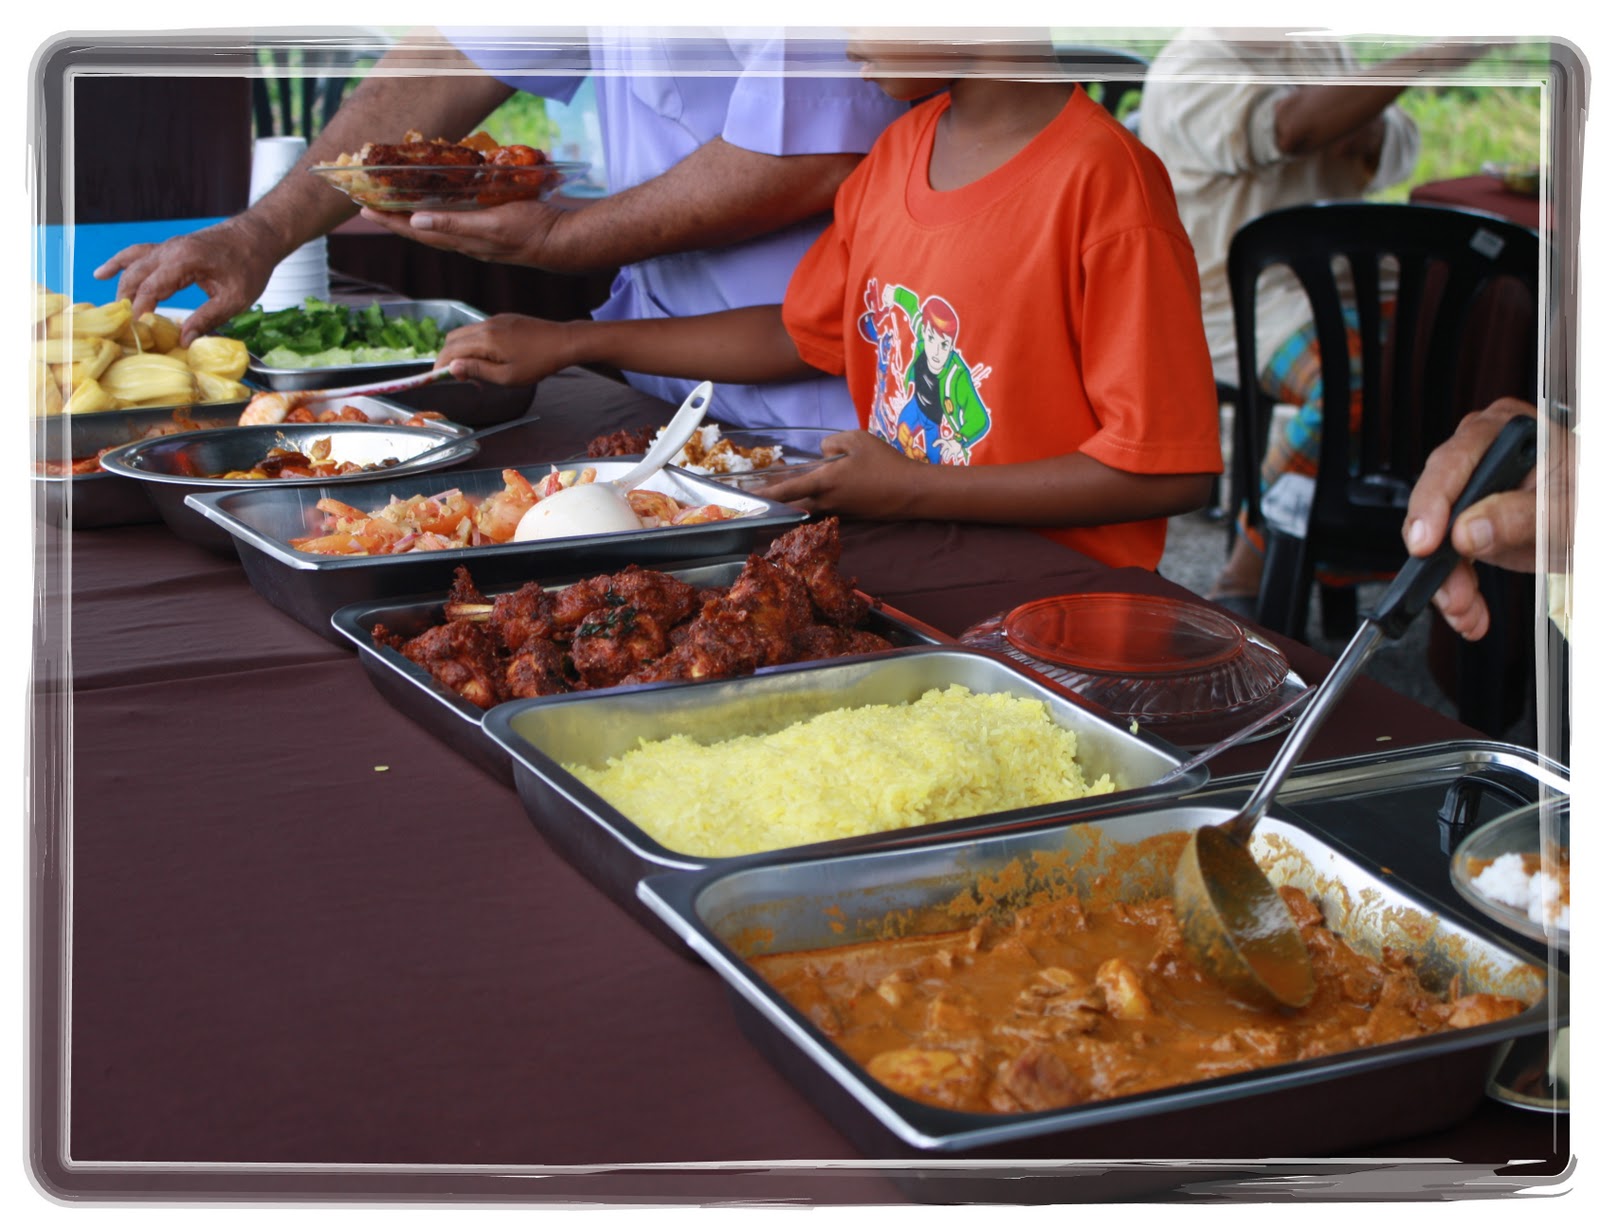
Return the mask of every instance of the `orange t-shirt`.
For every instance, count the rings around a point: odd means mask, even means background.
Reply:
[[[1158,160],[1080,89],[1033,141],[997,170],[958,190],[934,191],[927,173],[936,124],[950,103],[946,94],[924,103],[891,125],[837,192],[834,221],[798,265],[784,298],[783,319],[804,361],[846,377],[862,426],[913,457],[946,464],[1007,464],[1081,451],[1108,466],[1134,473],[1218,473],[1222,468],[1215,387],[1201,316],[1196,263],[1164,169]],[[1167,522],[1163,519],[1045,530],[1049,537],[1109,564],[1155,568],[1163,551]]]

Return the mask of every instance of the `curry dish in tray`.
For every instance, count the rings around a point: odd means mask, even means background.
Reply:
[[[1233,1001],[1189,961],[1169,897],[1099,903],[1067,893],[1024,904],[1002,919],[990,912],[966,929],[872,941],[834,948],[752,956],[751,965],[821,1032],[882,1085],[919,1102],[970,1113],[1015,1113],[1067,1107],[1500,1020],[1526,1009],[1518,999],[1487,993],[1460,994],[1455,982],[1442,994],[1426,990],[1407,956],[1385,948],[1381,960],[1364,957],[1327,929],[1317,904],[1298,888],[1280,887],[1313,958],[1317,989],[1311,1004],[1294,1011],[1264,1011]]]

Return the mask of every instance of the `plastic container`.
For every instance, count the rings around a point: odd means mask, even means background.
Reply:
[[[1208,606],[1154,595],[1122,593],[1080,593],[1032,601],[977,625],[959,637],[962,643],[1004,653],[1117,716],[1157,727],[1215,725],[1233,718],[1245,719],[1280,696],[1287,698],[1286,686],[1303,686],[1280,651]]]

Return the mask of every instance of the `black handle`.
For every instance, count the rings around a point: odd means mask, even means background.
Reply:
[[[1537,449],[1537,421],[1533,416],[1519,415],[1509,420],[1481,459],[1451,511],[1442,543],[1431,555],[1407,560],[1368,618],[1391,640],[1398,638],[1429,603],[1436,590],[1460,560],[1460,554],[1450,543],[1451,530],[1462,511],[1490,495],[1516,488],[1534,467]]]

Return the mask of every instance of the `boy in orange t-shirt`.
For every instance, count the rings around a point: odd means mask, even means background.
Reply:
[[[451,332],[437,362],[461,377],[527,383],[574,363],[605,362],[627,370],[730,382],[758,382],[843,373],[863,428],[827,438],[822,450],[843,460],[762,488],[762,494],[821,512],[884,518],[938,518],[1027,525],[1110,565],[1157,566],[1169,517],[1203,505],[1221,465],[1214,381],[1201,318],[1195,259],[1162,164],[1072,82],[1033,83],[986,76],[1016,62],[1007,49],[852,42],[849,53],[890,96],[910,100],[934,95],[888,128],[836,194],[834,220],[795,270],[782,304],[672,320],[555,323],[507,315]]]

